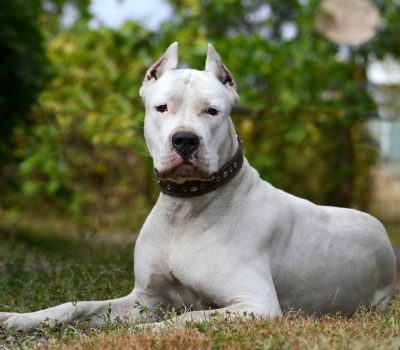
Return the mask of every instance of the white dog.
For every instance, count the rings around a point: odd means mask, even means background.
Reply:
[[[315,312],[352,314],[360,306],[385,308],[395,286],[395,258],[385,230],[381,223],[369,215],[355,210],[317,205],[284,192],[263,181],[242,155],[240,143],[229,115],[237,97],[235,80],[220,59],[213,47],[209,45],[205,71],[178,69],[177,42],[148,70],[140,92],[146,107],[145,136],[162,193],[140,232],[135,249],[135,287],[129,296],[112,300],[68,303],[31,313],[0,313],[0,323],[9,329],[22,330],[36,327],[42,322],[54,324],[91,318],[91,326],[105,323],[103,315],[108,313],[108,319],[114,321],[128,317],[132,322],[138,322],[140,312],[144,307],[151,309],[160,304],[182,311],[186,305],[192,310],[178,315],[175,321],[204,321],[227,312],[244,317],[280,317],[283,311],[293,309],[311,313]]]

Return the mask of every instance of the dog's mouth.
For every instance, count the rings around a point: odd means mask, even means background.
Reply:
[[[168,180],[173,182],[182,183],[186,181],[197,180],[207,181],[211,179],[213,175],[208,169],[207,164],[203,158],[196,152],[189,155],[181,155],[176,152],[171,152],[165,160],[159,169],[156,166],[155,170],[158,178],[162,180]]]
[[[202,169],[198,167],[193,165],[189,160],[183,162],[179,165],[175,166],[158,173],[159,177],[164,180],[184,179],[187,180],[209,180],[212,176],[209,172]]]

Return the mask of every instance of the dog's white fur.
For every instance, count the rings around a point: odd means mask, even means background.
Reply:
[[[261,180],[258,174],[245,159],[242,169],[230,182],[210,193],[190,198],[177,198],[162,193],[140,232],[135,249],[135,287],[130,295],[115,300],[68,303],[32,313],[0,313],[0,322],[5,327],[17,330],[34,328],[44,321],[50,324],[80,320],[90,317],[93,326],[127,317],[134,322],[138,321],[141,305],[150,309],[160,304],[180,310],[187,305],[193,310],[178,316],[176,321],[202,321],[228,310],[238,316],[275,317],[290,309],[302,310],[307,313],[322,312],[351,314],[360,306],[385,308],[395,285],[395,258],[384,227],[372,216],[355,210],[317,205],[284,192]],[[191,131],[199,135],[200,145],[196,153],[194,168],[211,174],[232,157],[238,146],[235,130],[229,115],[237,96],[235,82],[210,44],[205,71],[177,69],[177,44],[173,43],[159,60],[149,69],[140,92],[146,106],[145,133],[146,141],[156,169],[160,172],[166,172],[172,167],[179,167],[181,160],[171,147],[171,135],[177,131]],[[179,173],[169,180],[181,182],[187,178]],[[208,107],[217,108],[218,114],[214,116],[207,114]],[[167,104],[168,111],[158,112],[156,106]]]

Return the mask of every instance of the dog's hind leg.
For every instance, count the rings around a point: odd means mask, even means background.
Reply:
[[[141,305],[148,307],[151,305],[146,305],[145,300],[137,291],[133,290],[131,294],[121,298],[111,300],[97,301],[85,301],[71,302],[34,312],[26,313],[18,313],[0,312],[0,326],[8,329],[17,330],[27,330],[36,328],[41,324],[52,326],[62,323],[71,323],[81,321],[92,327],[98,326],[108,322],[129,321],[137,321],[141,314]]]
[[[387,308],[389,304],[394,288],[392,285],[381,288],[376,291],[375,292],[370,305],[370,308],[374,310],[381,311],[386,311]]]

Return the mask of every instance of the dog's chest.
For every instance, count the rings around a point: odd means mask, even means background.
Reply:
[[[190,279],[184,278],[182,280],[181,276],[175,276],[171,271],[172,281],[169,285],[167,293],[168,303],[174,307],[179,310],[186,309],[199,310],[203,310],[211,308],[218,306],[215,302],[209,299],[207,295],[201,291],[194,289],[197,284],[196,281]]]
[[[229,262],[224,259],[224,250],[221,243],[211,238],[197,237],[191,237],[176,239],[171,241],[168,257],[168,269],[174,283],[171,284],[171,297],[181,298],[186,306],[190,305],[194,308],[201,309],[212,307],[220,306],[220,299],[215,291],[220,281],[219,277],[222,271],[226,271],[225,264]]]

